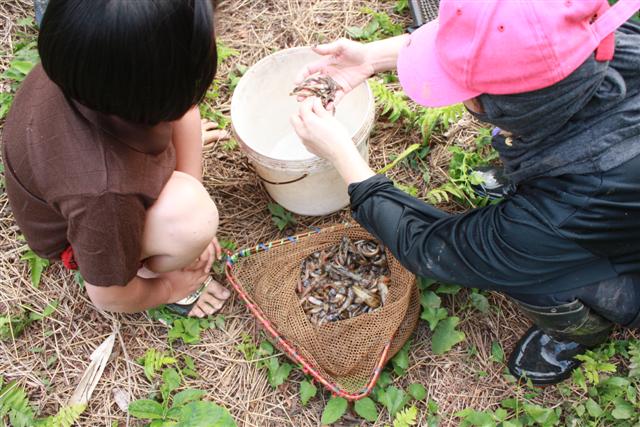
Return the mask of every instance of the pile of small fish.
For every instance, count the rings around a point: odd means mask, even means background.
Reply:
[[[329,104],[335,101],[336,94],[339,88],[338,84],[331,76],[320,76],[316,75],[308,78],[299,85],[294,88],[290,95],[293,96],[298,96],[306,98],[314,96],[320,98],[324,107],[327,108]]]
[[[365,313],[370,313],[383,306],[387,298],[390,272],[384,248],[379,242],[368,240],[360,240],[354,241],[344,236],[339,244],[324,250],[313,253],[302,262],[301,277],[297,290],[303,310],[314,325],[322,325],[328,322],[349,319]]]

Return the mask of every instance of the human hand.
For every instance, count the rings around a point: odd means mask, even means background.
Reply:
[[[336,94],[335,102],[337,103],[344,95],[352,90],[374,74],[375,71],[373,66],[368,59],[368,54],[369,50],[366,45],[350,40],[343,38],[328,44],[319,45],[312,47],[313,51],[324,57],[315,62],[308,65],[301,71],[296,79],[296,84],[300,84],[307,78],[315,74],[327,75],[333,78],[341,88]],[[302,101],[305,97],[300,97],[298,101]]]
[[[222,256],[222,249],[216,237],[214,237],[199,257],[190,265],[184,268],[192,271],[201,270],[206,273],[210,272],[212,265],[215,260],[220,260]]]
[[[201,121],[202,143],[203,147],[205,150],[209,149],[219,141],[228,140],[231,136],[228,131],[223,129],[219,129],[219,124],[215,122],[203,118]]]
[[[320,99],[316,97],[308,98],[302,102],[299,112],[293,115],[290,120],[293,127],[307,149],[312,153],[333,163],[333,162],[350,151],[357,153],[355,146],[346,128],[328,111],[324,108]]]

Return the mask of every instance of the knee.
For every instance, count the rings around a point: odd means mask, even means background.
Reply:
[[[153,208],[155,216],[165,225],[176,243],[185,242],[190,245],[202,246],[208,244],[215,237],[219,222],[219,217],[217,207],[202,184],[197,180],[189,175],[179,172],[174,172]]]

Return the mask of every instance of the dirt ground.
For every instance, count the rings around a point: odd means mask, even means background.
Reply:
[[[66,402],[88,364],[91,352],[114,330],[118,333],[113,355],[80,422],[85,426],[139,425],[116,405],[113,396],[114,390],[122,389],[134,399],[146,397],[152,390],[135,359],[143,355],[148,348],[167,349],[167,328],[143,314],[117,315],[97,311],[69,273],[56,263],[46,269],[39,290],[31,287],[27,264],[19,259],[26,246],[13,219],[4,190],[0,190],[0,314],[14,307],[26,304],[43,309],[53,299],[61,303],[52,316],[29,327],[25,334],[13,342],[0,342],[0,374],[10,379],[19,379],[43,415],[54,413]],[[435,356],[430,351],[430,334],[425,324],[421,323],[413,339],[408,374],[396,381],[401,387],[418,381],[428,389],[428,397],[439,403],[442,425],[458,425],[454,414],[463,408],[494,409],[500,401],[513,395],[524,395],[528,390],[509,384],[503,375],[504,365],[490,361],[491,342],[499,341],[507,353],[528,323],[501,295],[491,295],[492,310],[486,315],[468,308],[466,293],[444,299],[450,313],[461,318],[460,328],[468,338],[444,356]],[[208,391],[207,398],[227,407],[240,426],[319,426],[322,409],[330,394],[324,393],[305,407],[300,406],[297,383],[303,378],[299,372],[277,390],[270,388],[265,373],[248,362],[236,348],[245,333],[257,335],[257,324],[235,295],[223,310],[226,320],[225,329],[205,331],[201,344],[173,346],[178,354],[187,354],[194,358],[201,377],[186,384]],[[393,0],[237,0],[220,2],[217,31],[219,39],[241,53],[221,66],[219,78],[226,81],[228,71],[237,64],[252,65],[260,58],[278,49],[315,43],[343,36],[346,25],[361,25],[368,20],[360,11],[364,5],[393,15]],[[230,151],[218,147],[205,157],[205,185],[218,205],[221,217],[220,236],[236,242],[241,247],[271,240],[282,235],[273,225],[267,207],[270,199],[238,149]],[[377,168],[387,164],[392,156],[420,139],[418,135],[407,134],[403,128],[379,118],[371,142],[371,161]],[[6,68],[17,32],[26,29],[17,25],[18,19],[33,15],[32,2],[25,0],[1,0],[0,5],[0,72]],[[476,125],[466,118],[447,135],[436,136],[430,160],[433,187],[444,182],[448,160],[446,145],[464,142]],[[347,209],[337,214],[322,218],[297,217],[298,224],[294,232],[304,232],[310,227],[351,220]],[[408,168],[398,167],[388,174],[406,184],[421,182],[421,178]],[[553,387],[543,391],[536,400],[548,406],[559,405],[562,400]],[[211,107],[224,114],[229,114],[229,95],[223,91],[222,97]],[[370,425],[358,418],[346,416],[343,425]],[[375,425],[390,423],[385,411]],[[426,413],[425,405],[419,402],[422,423]],[[393,18],[409,24],[409,17],[404,15]],[[470,348],[477,348],[477,356],[470,356]],[[460,210],[451,204],[446,210]]]

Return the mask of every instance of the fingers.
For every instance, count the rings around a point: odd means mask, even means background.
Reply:
[[[220,141],[226,140],[230,139],[231,136],[229,132],[225,130],[219,130],[215,130],[207,131],[203,132],[202,138],[203,140],[203,145],[205,145]]]
[[[319,99],[315,97],[311,97],[306,99],[300,104],[299,114],[301,119],[304,121],[311,119],[313,114],[313,106],[316,99]]]
[[[216,122],[211,121],[205,118],[202,118],[201,121],[201,127],[203,131],[207,130],[216,129],[219,127],[219,124]]]
[[[332,116],[324,107],[320,98],[314,98],[312,106],[312,111],[321,118],[331,117]]]
[[[294,79],[294,83],[297,85],[302,83],[306,78],[314,74],[320,73],[321,74],[326,74],[326,68],[330,63],[330,59],[322,59],[306,66],[298,73]]]
[[[207,250],[208,252],[207,257],[207,261],[203,271],[208,274],[211,270],[212,265],[215,259],[215,249],[212,243],[210,243]]]
[[[315,52],[321,55],[333,55],[335,56],[340,54],[344,50],[346,39],[339,39],[330,43],[313,46],[312,49]]]
[[[204,270],[205,267],[207,262],[207,258],[202,256],[202,255],[197,258],[188,266],[183,268],[184,271],[197,271]]]
[[[298,114],[294,114],[290,119],[290,122],[296,133],[303,139],[304,139],[303,135],[305,134],[305,129],[302,120]]]
[[[222,257],[222,249],[217,237],[214,237],[211,243],[214,249],[214,254],[215,252],[216,259],[220,260]]]

